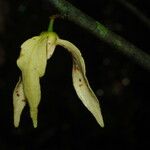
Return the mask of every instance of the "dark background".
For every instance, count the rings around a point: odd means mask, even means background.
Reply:
[[[150,125],[149,120],[150,110],[149,106],[150,73],[139,66],[118,52],[112,47],[102,41],[99,40],[87,31],[71,22],[59,19],[55,21],[55,30],[61,38],[66,39],[74,43],[81,51],[85,60],[87,71],[87,76],[91,86],[100,101],[105,124],[105,128],[100,127],[92,116],[83,105],[77,96],[73,87],[71,75],[72,61],[69,54],[61,47],[58,46],[53,56],[48,62],[47,68],[45,76],[41,78],[42,94],[42,99],[39,107],[38,128],[34,130],[29,114],[28,105],[23,112],[19,128],[15,129],[13,125],[13,116],[12,93],[18,79],[20,72],[16,65],[16,60],[19,56],[20,46],[24,41],[33,36],[38,35],[43,31],[47,30],[50,16],[59,12],[46,0],[0,0],[0,150],[8,150],[12,149],[19,150],[81,150],[110,150],[117,149],[122,150],[149,149],[149,129]],[[144,51],[148,53],[150,48],[149,42],[150,29],[126,8],[115,0],[94,0],[90,1],[80,0],[69,0],[70,2],[95,19],[99,21],[113,31],[124,37],[131,42]],[[150,9],[149,0],[130,0],[131,4],[137,7],[148,17],[150,17]]]

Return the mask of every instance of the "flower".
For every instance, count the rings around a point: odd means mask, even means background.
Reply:
[[[32,119],[33,123],[33,125],[36,129],[37,125],[37,122],[38,106],[40,102],[41,98],[40,82],[40,78],[45,74],[46,64],[47,66],[47,60],[50,59],[53,54],[54,51],[56,46],[59,45],[63,47],[68,50],[71,54],[73,59],[73,67],[72,71],[73,85],[79,98],[87,108],[93,115],[101,127],[104,127],[103,117],[102,116],[99,102],[97,98],[91,88],[86,77],[86,73],[84,60],[82,56],[81,55],[80,51],[75,45],[68,41],[60,39],[56,33],[54,32],[44,32],[37,36],[36,36],[24,42],[21,46],[21,52],[19,57],[17,60],[17,64],[20,69],[22,73],[22,74],[15,88],[13,95],[14,117],[14,126],[17,127],[19,126],[20,118],[22,112],[27,102],[30,108],[30,115]]]

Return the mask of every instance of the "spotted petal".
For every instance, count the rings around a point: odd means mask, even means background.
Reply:
[[[85,65],[83,57],[82,57],[80,52],[78,48],[74,45],[68,41],[60,39],[58,39],[57,42],[57,44],[62,46],[68,50],[71,54],[73,59],[73,67],[72,71],[73,83],[75,89],[78,96],[81,100],[83,103],[87,108],[93,115],[97,121],[100,125],[101,127],[105,127],[104,126],[103,118],[101,113],[99,101],[98,100],[91,88],[86,77]]]
[[[21,49],[20,57],[18,58],[17,63],[18,66],[22,72],[22,77],[23,87],[24,93],[30,108],[30,113],[33,123],[34,127],[37,127],[37,122],[38,106],[41,99],[40,81],[40,77],[41,77],[44,75],[47,63],[47,59],[50,58],[53,53],[55,46],[56,34],[47,32],[44,32],[46,33],[42,33],[40,36],[36,36],[30,39],[29,39],[22,44]]]
[[[17,127],[19,126],[20,118],[22,112],[26,104],[25,95],[24,96],[23,85],[20,77],[19,80],[14,90],[13,95],[13,100],[14,114],[14,126]]]

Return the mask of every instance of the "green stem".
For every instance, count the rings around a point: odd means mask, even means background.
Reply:
[[[53,26],[55,18],[53,15],[51,18],[50,16],[50,20],[48,28],[48,32],[53,32]]]
[[[142,67],[150,71],[150,55],[142,50],[138,48],[134,45],[126,40],[122,37],[113,32],[104,26],[104,25],[97,21],[85,14],[80,10],[75,7],[70,3],[65,0],[49,0],[49,2],[55,6],[58,9],[62,16],[66,17],[69,20],[77,24],[86,29],[96,36],[100,39],[109,44],[112,46],[114,46],[116,50],[125,55],[132,60],[138,64]]]

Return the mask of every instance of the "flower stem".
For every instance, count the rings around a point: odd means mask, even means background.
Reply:
[[[86,29],[101,40],[102,40],[112,46],[114,46],[116,50],[121,53],[125,55],[132,60],[138,64],[142,67],[150,71],[150,57],[149,53],[143,52],[145,51],[138,48],[134,45],[126,40],[122,37],[113,32],[104,26],[104,25],[90,17],[74,6],[66,0],[47,0],[58,9],[62,17],[66,18],[71,21]]]
[[[48,28],[48,32],[53,32],[53,26],[55,18],[56,17],[51,16],[53,17],[50,17],[50,20]]]
[[[48,30],[49,32],[53,32],[53,27],[55,19],[60,17],[60,15],[56,14],[57,15],[53,15],[50,17],[50,21],[49,23]]]

